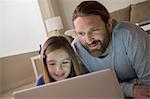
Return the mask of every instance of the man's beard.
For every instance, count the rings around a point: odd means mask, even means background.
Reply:
[[[100,48],[99,48],[92,50],[88,49],[92,56],[96,57],[100,57],[105,51],[107,48],[109,46],[103,43],[99,40],[100,41],[95,41],[100,43],[97,44],[100,44]]]
[[[102,55],[106,50],[108,47],[110,40],[110,38],[108,37],[106,37],[103,42],[100,40],[96,40],[91,43],[91,44],[95,44],[96,43],[101,45],[96,45],[100,47],[95,49],[90,49],[88,48],[88,44],[86,44],[87,46],[84,45],[85,49],[93,56],[95,57],[99,57],[102,56]]]

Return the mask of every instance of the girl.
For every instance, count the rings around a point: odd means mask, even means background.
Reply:
[[[40,85],[47,83],[48,83],[60,80],[71,77],[77,76],[86,72],[87,70],[82,67],[79,62],[79,60],[76,55],[70,44],[64,37],[60,36],[55,36],[50,38],[45,42],[41,51],[41,57],[40,61],[41,61],[42,72],[43,72],[42,76],[39,77],[36,84],[37,86]]]

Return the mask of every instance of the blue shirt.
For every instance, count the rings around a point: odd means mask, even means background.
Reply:
[[[36,86],[39,86],[45,84],[44,82],[44,78],[41,74],[36,81]]]
[[[113,28],[112,33],[112,46],[111,50],[108,55],[104,58],[99,58],[91,56],[89,52],[84,48],[80,42],[80,41],[77,37],[72,43],[72,45],[75,51],[79,56],[82,62],[87,68],[90,72],[101,70],[107,68],[111,68],[115,71],[125,96],[127,97],[131,97],[133,96],[132,91],[134,83],[135,84],[143,84],[150,85],[150,37],[140,28],[133,24],[132,24],[125,22],[119,22],[121,23],[117,23]]]

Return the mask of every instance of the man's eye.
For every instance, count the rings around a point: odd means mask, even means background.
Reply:
[[[97,28],[96,28],[92,29],[92,31],[93,33],[99,31],[101,29]]]
[[[85,35],[85,32],[79,32],[78,35],[83,36]]]

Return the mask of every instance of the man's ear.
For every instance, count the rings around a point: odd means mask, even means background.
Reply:
[[[108,20],[107,27],[110,33],[111,31],[112,33],[112,19],[110,17]]]

